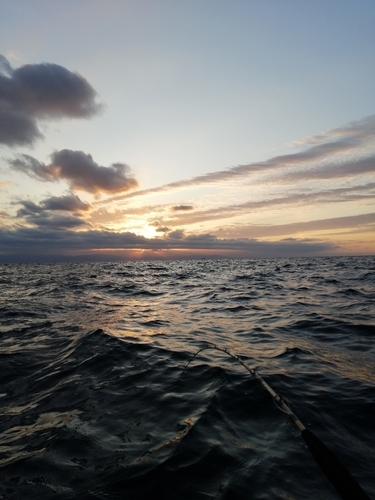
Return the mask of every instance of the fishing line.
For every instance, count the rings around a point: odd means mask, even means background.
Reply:
[[[300,432],[311,453],[319,466],[343,500],[371,500],[370,498],[338,458],[334,454],[313,432],[306,428],[296,415],[292,411],[289,403],[281,395],[276,393],[272,388],[258,373],[256,368],[252,368],[243,361],[237,355],[233,354],[225,348],[210,343],[199,349],[190,359],[184,369],[185,372],[195,357],[203,351],[213,349],[223,352],[240,363],[252,376],[258,380],[265,389],[272,397],[277,407],[282,411],[286,413],[295,426]]]

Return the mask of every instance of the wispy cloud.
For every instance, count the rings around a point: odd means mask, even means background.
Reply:
[[[299,192],[291,191],[288,195],[267,198],[256,201],[249,201],[239,204],[226,205],[204,210],[196,210],[190,213],[176,214],[167,220],[168,225],[173,226],[183,225],[222,219],[226,219],[264,209],[276,208],[291,205],[299,205],[303,206],[316,204],[346,202],[369,200],[375,200],[375,182],[363,185],[332,189],[309,192]]]
[[[242,224],[238,226],[234,225],[224,226],[214,232],[215,235],[225,234],[225,237],[239,238],[240,237],[265,238],[269,237],[276,238],[281,236],[315,232],[316,233],[327,231],[337,231],[344,230],[352,232],[357,230],[362,233],[371,232],[375,232],[375,213],[367,213],[358,215],[323,219],[313,220],[283,224]]]
[[[294,146],[304,146],[327,142],[334,140],[341,140],[346,142],[348,141],[352,143],[362,144],[368,140],[373,138],[375,134],[375,117],[372,115],[361,120],[353,121],[343,126],[332,129],[322,133],[307,137],[301,140],[295,141],[291,144]]]
[[[375,174],[375,154],[362,158],[356,158],[345,161],[340,161],[333,163],[328,163],[318,167],[301,169],[287,172],[273,178],[272,180],[291,183],[296,181],[315,180],[342,179],[349,177],[356,177],[363,174]]]
[[[44,136],[39,127],[39,121],[68,117],[73,118],[88,118],[99,112],[101,106],[97,101],[97,94],[91,85],[80,75],[56,64],[28,64],[14,70],[5,57],[0,54],[0,143],[10,146],[23,145],[29,145]]]
[[[131,171],[130,167],[122,163],[116,163],[106,167],[98,165],[93,159],[91,155],[83,152],[65,149],[51,154],[51,163],[47,164],[43,163],[28,155],[21,155],[14,159],[8,160],[9,165],[14,169],[24,173],[39,180],[53,182],[63,180],[67,181],[71,190],[76,191],[85,191],[93,194],[123,192],[135,188],[138,184]]]
[[[125,199],[200,186],[206,184],[213,184],[231,181],[238,181],[254,175],[273,173],[278,179],[290,180],[299,179],[306,179],[337,178],[351,176],[357,173],[374,173],[374,163],[375,116],[371,116],[360,121],[352,122],[346,126],[331,130],[323,134],[307,138],[297,144],[306,148],[302,151],[294,152],[290,154],[277,156],[263,162],[256,162],[209,173],[191,178],[166,184],[153,188],[141,190],[111,198],[111,201]]]

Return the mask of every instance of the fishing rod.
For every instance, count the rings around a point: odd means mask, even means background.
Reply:
[[[226,349],[213,344],[201,348],[191,357],[184,370],[185,371],[196,356],[204,350],[215,349],[225,353],[240,363],[252,376],[258,380],[265,389],[272,397],[277,407],[287,415],[301,434],[312,455],[321,469],[343,500],[371,500],[370,498],[342,463],[326,445],[312,432],[304,426],[304,425],[292,411],[290,407],[281,395],[277,394],[272,388],[258,373],[255,369],[250,367],[237,356]]]

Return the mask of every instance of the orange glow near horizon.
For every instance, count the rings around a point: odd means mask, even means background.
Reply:
[[[84,256],[102,260],[129,260],[133,261],[150,260],[177,260],[226,258],[229,259],[242,259],[263,258],[257,253],[251,253],[239,250],[217,249],[218,250],[208,249],[174,249],[162,250],[140,249],[107,249],[92,249],[86,252],[78,252],[70,253],[71,256]],[[263,255],[264,259],[272,256]],[[277,258],[276,255],[271,258]],[[348,251],[348,255],[352,253]],[[283,255],[278,256],[283,258]]]

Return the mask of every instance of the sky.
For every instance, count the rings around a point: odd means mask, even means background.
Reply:
[[[375,1],[367,0],[171,0],[0,0],[0,263],[90,260],[293,257],[375,254]]]

